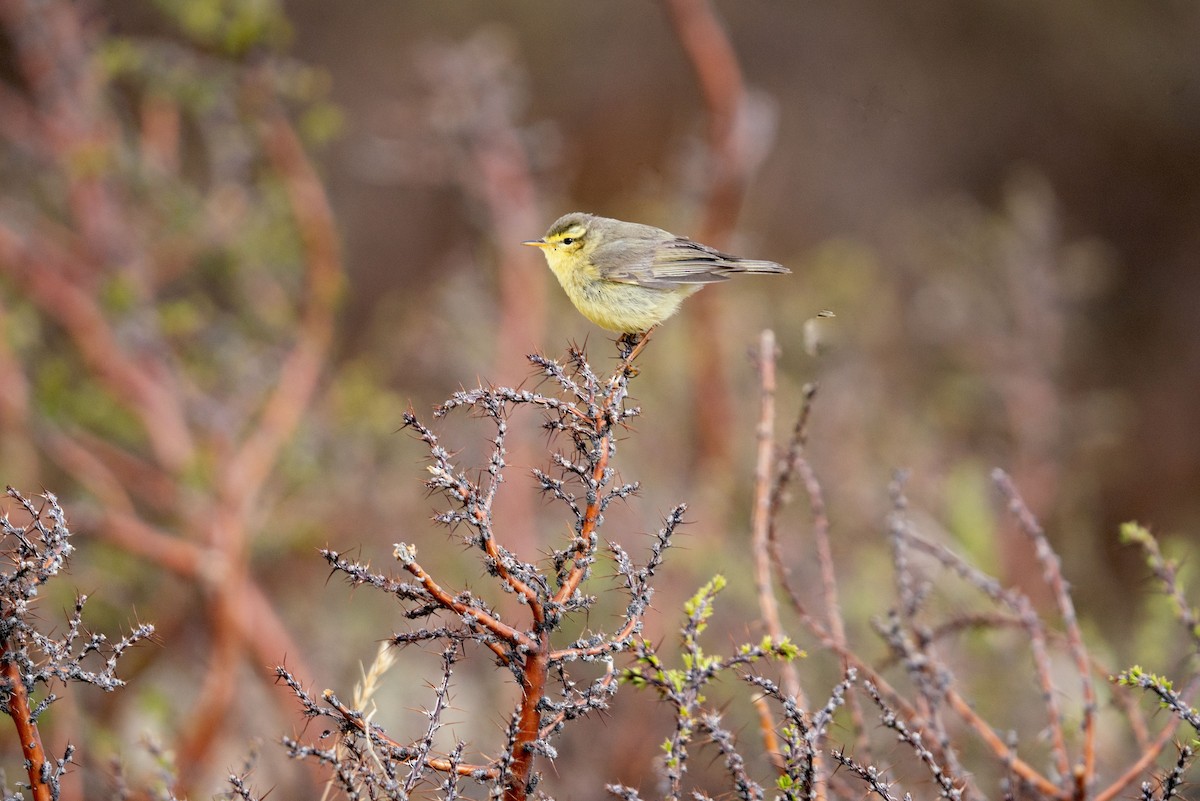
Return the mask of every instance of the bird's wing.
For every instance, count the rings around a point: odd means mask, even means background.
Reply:
[[[619,240],[607,243],[598,248],[592,257],[602,276],[608,280],[636,284],[650,288],[671,289],[683,284],[706,284],[727,280],[732,274],[744,272],[763,273],[786,273],[791,271],[774,262],[739,258],[682,237],[677,237],[652,243],[642,240]]]

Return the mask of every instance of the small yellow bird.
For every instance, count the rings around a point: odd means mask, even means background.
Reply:
[[[542,249],[550,268],[577,309],[592,322],[609,330],[629,335],[647,331],[675,313],[683,300],[707,284],[723,281],[738,273],[787,274],[791,271],[775,262],[740,258],[655,227],[573,211],[554,222],[543,238],[521,243]]]

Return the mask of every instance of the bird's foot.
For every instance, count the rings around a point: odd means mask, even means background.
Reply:
[[[644,334],[635,332],[633,333],[623,333],[616,341],[619,355],[622,360],[626,362],[631,361],[631,356],[644,337]]]
[[[642,351],[648,343],[651,334],[657,326],[653,326],[645,332],[623,333],[617,341],[618,352],[622,361],[622,370],[624,375],[629,378],[639,375],[639,369],[633,366],[633,362]]]

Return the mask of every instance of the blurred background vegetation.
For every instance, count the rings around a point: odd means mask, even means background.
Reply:
[[[608,515],[607,534],[633,548],[677,500],[691,504],[683,549],[669,557],[651,638],[671,632],[679,604],[718,569],[733,579],[723,624],[737,642],[757,631],[747,540],[758,386],[749,350],[767,325],[782,345],[780,408],[798,410],[802,383],[819,381],[809,450],[826,489],[850,633],[871,650],[866,618],[886,607],[887,553],[882,535],[893,469],[910,469],[909,493],[921,520],[1004,580],[1038,594],[1037,569],[999,510],[986,476],[994,465],[1008,469],[1060,552],[1088,626],[1109,644],[1108,662],[1172,660],[1140,560],[1117,545],[1117,524],[1136,517],[1182,548],[1200,532],[1200,58],[1200,5],[1172,1],[1149,10],[1123,2],[834,4],[716,3],[741,70],[735,108],[719,108],[683,45],[671,3],[274,3],[264,0],[9,1],[0,16],[0,444],[6,484],[57,491],[86,540],[74,564],[75,578],[118,623],[140,616],[158,625],[162,644],[128,656],[134,687],[112,698],[77,697],[56,708],[53,737],[90,743],[80,780],[101,781],[111,754],[144,773],[135,745],[150,731],[172,751],[199,798],[257,742],[262,780],[287,798],[306,798],[312,777],[282,763],[274,739],[302,725],[265,668],[285,659],[301,679],[347,691],[381,639],[403,625],[387,602],[329,584],[314,548],[326,545],[386,564],[394,541],[407,540],[453,585],[484,584],[480,568],[428,523],[421,449],[397,430],[409,403],[421,413],[462,385],[528,381],[523,354],[586,340],[594,364],[607,365],[612,345],[569,306],[536,252],[517,246],[570,209],[646,222],[791,267],[788,279],[740,282],[701,294],[654,337],[633,388],[645,416],[621,447],[620,472],[646,486],[640,498]],[[523,420],[500,513],[511,546],[530,559],[566,524],[537,498],[527,470],[545,464],[537,419]],[[557,780],[574,789],[643,776],[662,732],[621,727],[637,699],[592,725],[622,737],[573,732],[592,757]],[[466,666],[455,700],[482,741],[497,736],[512,683]],[[379,703],[395,729],[418,724],[422,671],[438,672],[438,654],[405,655],[405,676]],[[462,419],[445,425],[464,462],[485,451],[485,431]],[[792,517],[796,576],[816,579],[806,548],[807,511]],[[806,323],[824,308],[821,350],[806,347]],[[722,205],[722,163],[739,170]]]

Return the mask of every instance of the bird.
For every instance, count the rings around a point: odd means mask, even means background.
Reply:
[[[542,249],[549,267],[574,305],[586,318],[605,329],[625,335],[644,334],[674,314],[683,300],[708,284],[721,282],[739,273],[787,274],[792,271],[775,262],[738,257],[653,226],[623,221],[582,212],[567,213],[554,222],[543,237],[521,243]]]

